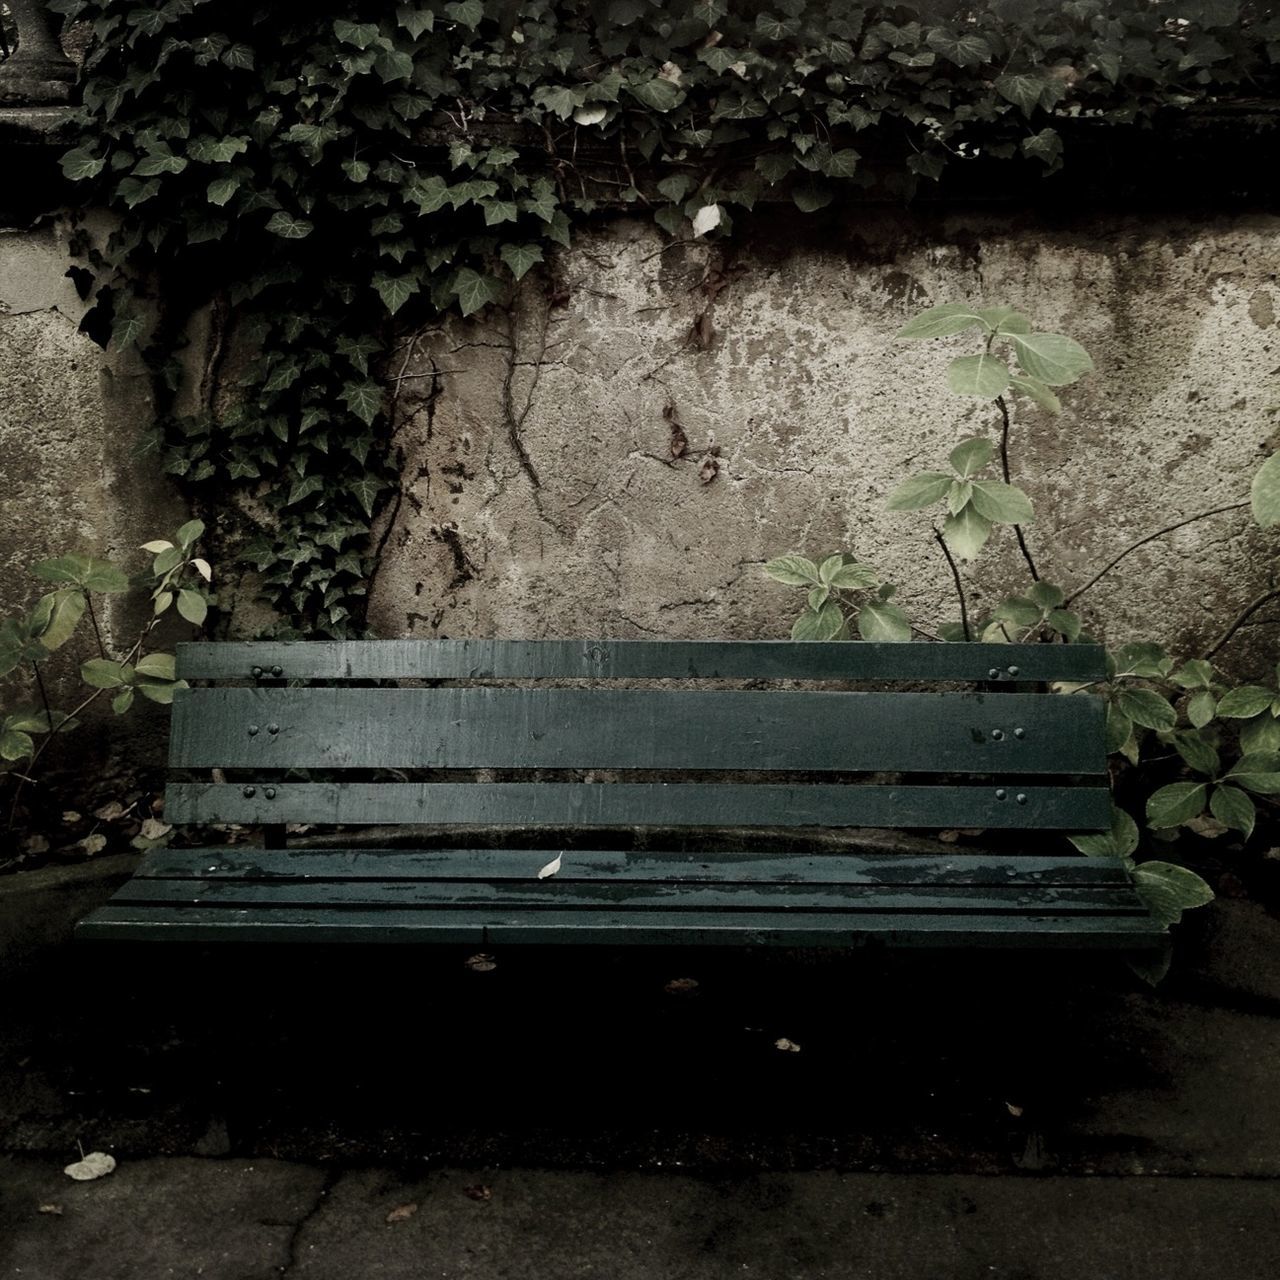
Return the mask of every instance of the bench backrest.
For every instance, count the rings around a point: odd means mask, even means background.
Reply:
[[[748,642],[427,640],[423,641],[205,643],[178,646],[178,675],[208,684],[177,692],[169,763],[183,771],[220,770],[226,780],[173,782],[165,815],[177,822],[429,824],[544,826],[839,826],[1099,830],[1110,821],[1101,698],[1048,693],[1045,682],[1091,682],[1105,677],[1104,653],[1098,646]],[[910,690],[852,691],[858,682],[911,684]],[[596,769],[622,775],[616,782],[563,776]],[[919,685],[980,685],[978,690],[920,690]],[[322,771],[328,781],[298,780],[298,771]],[[823,682],[823,689],[795,687],[792,682]]]

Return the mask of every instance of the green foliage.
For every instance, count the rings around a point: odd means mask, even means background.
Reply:
[[[147,542],[142,548],[152,556],[149,568],[133,580],[113,562],[84,554],[71,554],[43,561],[32,567],[33,576],[59,585],[59,589],[40,598],[29,612],[0,621],[0,678],[31,669],[42,706],[19,706],[7,713],[0,708],[0,760],[10,766],[1,777],[15,776],[19,790],[54,735],[76,728],[79,715],[104,692],[111,692],[115,714],[125,714],[133,704],[135,695],[166,705],[186,682],[176,679],[173,654],[147,650],[148,637],[173,604],[187,621],[201,623],[207,614],[212,567],[194,552],[205,526],[197,519],[182,526],[170,539]],[[92,601],[94,596],[126,592],[132,587],[150,589],[153,612],[134,641],[114,655],[108,652]],[[39,664],[70,641],[87,615],[100,656],[81,662],[79,676],[91,692],[75,694],[46,682]],[[55,709],[49,699],[79,697],[70,713]],[[46,735],[38,746],[36,735]]]
[[[156,373],[166,469],[199,495],[217,488],[221,506],[269,513],[247,550],[271,600],[294,625],[341,634],[359,613],[376,501],[392,491],[384,364],[403,330],[453,307],[467,316],[503,299],[594,210],[602,188],[624,206],[645,207],[670,235],[722,235],[767,192],[808,214],[828,207],[841,190],[873,188],[899,199],[976,156],[1051,172],[1069,160],[1061,118],[1145,124],[1164,108],[1267,93],[1274,84],[1278,20],[1230,1],[989,0],[977,10],[927,3],[853,5],[817,0],[730,5],[721,0],[438,0],[404,4],[220,5],[184,2],[139,7],[135,0],[53,0],[50,7],[88,32],[79,138],[62,159],[64,174],[118,218],[104,244],[78,240],[99,280],[94,324],[120,346],[138,345]],[[237,389],[221,388],[208,413],[185,420],[171,414],[183,315],[217,293],[233,306],[235,331],[256,354]],[[967,359],[953,374],[966,394],[989,396],[1008,389],[1053,409],[1052,387],[1081,369],[1078,349],[1045,343],[1026,329],[1005,355]],[[1020,332],[1018,318],[993,309],[933,316],[914,337],[999,327],[1005,344]],[[591,185],[587,153],[612,157],[621,186]],[[138,297],[163,281],[163,319],[153,326]],[[225,503],[236,488],[254,501]]]
[[[849,553],[835,553],[815,562],[799,555],[788,555],[771,560],[763,567],[767,575],[783,584],[804,589],[807,604],[792,626],[791,638],[802,641],[826,641],[848,639],[855,631],[864,640],[890,642],[910,640],[911,626],[905,611],[890,601],[895,587],[884,582],[872,567],[860,563]]]

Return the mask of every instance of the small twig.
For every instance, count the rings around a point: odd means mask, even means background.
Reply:
[[[84,594],[87,610],[99,650],[100,655],[103,659],[107,657],[106,649],[89,592],[85,590]]]
[[[1280,588],[1272,588],[1262,594],[1245,607],[1236,617],[1213,646],[1203,654],[1205,660],[1210,660],[1218,653],[1253,614],[1264,605],[1272,600],[1280,597]]]
[[[1002,395],[995,399],[1002,416],[1002,427],[1000,443],[1000,453],[1003,477],[1006,484],[1011,483],[1011,472],[1008,448],[1011,421],[1007,403]],[[1040,581],[1040,576],[1030,552],[1021,526],[1015,523],[1013,527],[1020,550],[1028,566],[1033,581]]]
[[[53,714],[51,706],[38,664],[34,659],[31,664],[48,724],[52,730],[53,724]]]
[[[1202,512],[1164,527],[1136,541],[1119,553],[1082,586],[1069,595],[1064,602],[1064,607],[1071,605],[1077,598],[1089,590],[1118,564],[1133,551],[1146,544],[1180,528],[1210,516],[1244,508],[1250,505],[1248,499]]]
[[[934,537],[941,549],[951,570],[959,600],[963,633],[966,641],[970,641],[972,636],[969,624],[967,604],[962,581],[957,566],[941,532],[937,527],[933,526]]]

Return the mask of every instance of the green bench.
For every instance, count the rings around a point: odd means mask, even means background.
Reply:
[[[1120,862],[1075,855],[1062,833],[1106,829],[1110,820],[1101,699],[1050,693],[1047,682],[1104,678],[1104,653],[1097,646],[747,642],[426,640],[420,641],[189,644],[178,647],[178,674],[193,684],[174,698],[167,817],[173,823],[262,825],[265,847],[154,848],[129,882],[77,927],[81,939],[229,941],[678,944],[1075,948],[1145,951],[1165,943]],[[984,829],[1007,853],[938,843],[934,853],[900,853],[837,842],[796,852],[804,828]],[[450,848],[287,848],[284,824],[425,825]],[[681,831],[669,851],[636,848],[636,831]],[[708,836],[728,828],[762,830],[722,852]],[[477,829],[521,829],[501,847],[476,847]]]

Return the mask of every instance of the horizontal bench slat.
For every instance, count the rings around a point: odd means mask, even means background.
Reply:
[[[619,882],[669,880],[690,883],[746,884],[760,881],[779,883],[949,886],[1018,884],[1103,886],[1130,884],[1130,877],[1120,861],[1108,858],[1017,856],[962,852],[944,856],[900,854],[704,853],[597,850],[565,851],[557,880],[584,879]],[[549,849],[326,850],[221,847],[197,849],[156,848],[148,853],[135,873],[135,879],[376,880],[418,879],[503,881],[532,879],[557,853]]]
[[[173,783],[166,790],[166,816],[170,822],[303,823],[386,825],[404,823],[441,825],[558,827],[623,826],[903,827],[1100,830],[1111,824],[1110,792],[1101,787],[1001,786],[996,783],[966,786],[898,786],[818,784],[621,783],[277,783]]]
[[[256,666],[269,677],[278,665],[283,679],[681,678],[743,678],[984,681],[993,678],[1023,681],[1089,681],[1106,677],[1104,650],[1097,645],[1039,645],[754,641],[630,641],[435,639],[368,641],[190,643],[177,647],[178,675],[187,679],[249,679]]]
[[[389,943],[454,943],[480,947],[498,944],[570,944],[852,946],[867,943],[922,947],[1089,948],[1145,950],[1161,946],[1164,933],[1150,921],[1128,916],[1054,916],[865,914],[852,919],[809,913],[735,913],[689,912],[675,918],[654,913],[503,912],[493,910],[468,913],[399,908],[373,912],[317,908],[250,909],[193,907],[182,909],[107,904],[78,927],[80,938],[103,940],[218,942]]]
[[[1097,697],[1010,694],[505,688],[295,689],[221,687],[179,690],[175,698],[170,763],[176,767],[273,768],[606,768],[1088,774],[1104,772],[1103,703]]]

